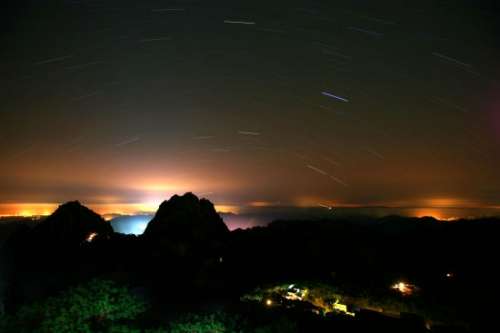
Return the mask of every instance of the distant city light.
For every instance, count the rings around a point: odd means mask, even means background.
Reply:
[[[265,303],[267,306],[271,306],[273,303],[271,299],[267,299]]]
[[[111,219],[111,224],[115,232],[126,234],[130,234],[139,235],[143,233],[152,217],[151,215],[139,215],[137,216],[123,216]]]

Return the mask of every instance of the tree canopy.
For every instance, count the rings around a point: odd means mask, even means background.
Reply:
[[[118,285],[111,281],[95,279],[88,283],[72,288],[58,296],[49,298],[44,301],[24,306],[14,315],[4,317],[0,323],[0,331],[5,331],[51,333],[56,332],[60,333],[71,332],[91,333],[102,332],[117,332],[113,326],[121,321],[133,319],[146,310],[146,304],[130,293],[127,288]]]

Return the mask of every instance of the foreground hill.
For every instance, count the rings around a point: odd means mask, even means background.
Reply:
[[[3,266],[7,281],[7,308],[12,311],[35,300],[41,300],[96,277],[113,279],[134,286],[159,309],[177,309],[181,303],[195,305],[215,299],[238,303],[240,296],[260,285],[304,281],[311,285],[319,281],[349,300],[356,300],[355,304],[377,304],[377,308],[389,307],[393,312],[413,311],[426,318],[434,318],[445,323],[459,320],[478,324],[484,319],[484,309],[492,308],[491,291],[498,290],[495,264],[497,258],[496,239],[500,233],[500,220],[492,219],[446,223],[429,218],[412,218],[390,217],[377,219],[368,217],[340,218],[333,220],[275,221],[268,226],[230,232],[210,201],[187,193],[163,202],[141,236],[124,235],[113,232],[109,223],[78,202],[70,202],[60,206],[56,212],[33,228],[23,228],[10,238],[6,259]],[[391,286],[400,281],[415,285],[417,291],[414,296],[400,298]],[[480,304],[480,307],[464,307],[460,304]]]
[[[229,230],[215,209],[213,204],[208,199],[200,199],[191,193],[187,193],[182,196],[175,195],[169,200],[162,203],[153,219],[149,223],[142,237],[148,242],[154,243],[156,242],[169,243],[178,250],[182,252],[177,254],[185,254],[195,247],[204,246],[212,246],[221,245],[227,238],[229,234]]]
[[[32,231],[33,237],[37,240],[42,240],[48,243],[60,245],[64,244],[69,245],[75,245],[88,240],[98,237],[109,237],[113,232],[112,226],[99,215],[77,201],[72,201],[59,206],[56,211],[37,225]]]

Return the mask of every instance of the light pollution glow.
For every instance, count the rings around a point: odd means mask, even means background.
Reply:
[[[500,91],[497,81],[500,55],[494,15],[484,15],[483,1],[468,1],[451,11],[412,10],[400,1],[401,9],[391,1],[374,5],[346,1],[341,12],[334,1],[318,1],[322,13],[306,14],[301,10],[284,11],[268,2],[242,6],[239,1],[227,1],[227,13],[252,12],[259,22],[218,17],[209,4],[197,0],[187,16],[172,21],[168,36],[150,36],[147,32],[164,30],[165,21],[148,10],[137,10],[137,1],[120,1],[119,15],[107,15],[115,6],[96,11],[82,2],[65,2],[56,10],[40,1],[30,1],[29,9],[19,7],[20,19],[12,20],[3,45],[8,62],[1,75],[8,83],[2,91],[0,119],[0,215],[47,215],[65,201],[78,200],[102,215],[155,212],[161,201],[186,192],[205,193],[221,212],[269,211],[279,207],[328,209],[342,207],[385,207],[409,210],[416,216],[430,215],[444,219],[463,216],[449,213],[450,209],[476,209],[481,216],[500,204]],[[401,31],[376,32],[358,27],[360,13],[378,16],[377,12],[394,15],[396,21],[431,22],[421,34],[410,24],[400,25]],[[113,28],[103,34],[101,25],[74,24],[83,20],[108,22]],[[304,30],[306,23],[326,18],[329,22]],[[290,28],[277,33],[265,28],[269,23]],[[65,25],[68,38],[52,38]],[[346,25],[332,33],[332,24]],[[297,7],[311,7],[310,0]],[[471,44],[464,48],[464,35]],[[408,42],[415,51],[407,52]]]
[[[447,221],[465,217],[477,217],[475,216],[461,216],[452,212],[453,210],[468,209],[481,209],[500,210],[497,206],[480,207],[469,205],[461,199],[443,198],[434,198],[417,202],[428,205],[421,207],[413,207],[402,205],[401,206],[387,205],[383,206],[377,203],[371,207],[378,207],[397,210],[406,211],[403,215],[417,217],[433,217],[439,220]],[[117,202],[103,203],[82,203],[107,219],[114,216],[125,215],[154,214],[163,200],[156,200],[140,203],[121,203]],[[0,203],[0,217],[13,216],[31,217],[36,216],[45,216],[49,215],[56,210],[60,203]],[[215,203],[215,208],[217,212],[222,213],[243,214],[260,209],[276,207],[286,207],[288,206],[280,202],[255,201],[242,204],[219,204]],[[340,203],[329,200],[322,200],[319,198],[309,198],[301,197],[294,201],[289,207],[304,208],[333,207],[334,209],[338,208],[361,209],[370,207],[362,205],[358,204]]]
[[[132,204],[128,203],[124,204],[117,203],[109,204],[91,204],[85,205],[99,214],[104,216],[115,215],[131,215],[153,213],[157,210],[161,202],[155,203],[150,202],[146,203],[142,203]],[[41,216],[49,215],[56,210],[60,203],[11,203],[9,204],[0,204],[0,217],[11,216],[20,216],[24,217]],[[239,213],[239,207],[230,205],[215,205],[215,209],[220,213]]]

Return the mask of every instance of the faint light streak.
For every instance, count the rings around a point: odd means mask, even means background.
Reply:
[[[349,103],[349,99],[335,95],[329,92],[324,91],[323,90],[322,95],[339,100],[343,102]]]
[[[97,90],[92,92],[91,92],[87,94],[79,96],[80,97],[73,98],[73,101],[77,101],[85,99],[89,97],[92,97],[98,95],[103,90]]]
[[[115,143],[115,147],[120,147],[131,144],[137,142],[141,140],[140,137],[133,137],[133,138],[120,142],[116,144]]]
[[[463,62],[456,59],[440,53],[434,52],[433,51],[432,55],[452,63],[465,67],[471,67],[471,65]]]
[[[325,208],[329,210],[333,210],[333,207],[331,206],[319,203],[318,206]]]
[[[348,27],[349,30],[360,32],[376,37],[382,37],[383,35],[383,33],[377,32],[355,27]]]
[[[341,53],[330,50],[323,50],[323,53],[329,55],[333,55],[342,58],[346,60],[350,60],[352,57]]]
[[[336,177],[332,175],[328,175],[331,179],[340,184],[346,187],[348,187],[348,184],[346,183],[342,180],[337,177]]]
[[[307,166],[306,164],[306,167],[318,173],[323,175],[328,176],[328,173],[323,170],[316,167],[308,164]]]
[[[159,41],[170,41],[171,39],[171,37],[159,37],[157,38],[147,38],[139,40],[139,42],[144,43]]]
[[[55,62],[59,62],[67,59],[73,57],[70,55],[65,56],[57,57],[45,60],[44,60],[34,63],[34,65],[40,65],[47,64]]]
[[[255,25],[256,23],[252,21],[236,20],[224,20],[224,23],[227,24],[232,24],[249,25]]]
[[[329,174],[325,171],[321,169],[314,166],[308,164],[306,167],[320,174],[328,177],[338,183],[346,187],[349,185],[342,180],[334,176]]]
[[[385,159],[383,155],[376,151],[372,149],[366,148],[365,149],[366,151],[380,159]]]
[[[465,108],[450,102],[442,98],[436,97],[435,97],[432,99],[431,100],[447,107],[452,108],[458,110],[462,112],[467,112],[469,111]]]
[[[79,69],[95,65],[99,64],[103,64],[105,62],[99,61],[94,61],[96,62],[91,62],[83,64],[76,65],[65,67],[66,70],[72,70]]]
[[[341,53],[335,50],[335,51],[332,49],[336,49],[336,48],[328,44],[321,42],[314,42],[314,44],[320,46],[322,49],[323,54],[332,55],[345,59],[346,60],[351,60],[352,58],[351,56]]]
[[[362,16],[362,18],[368,20],[379,23],[387,25],[394,25],[398,23],[384,19],[383,19],[375,17],[366,16]]]
[[[342,165],[338,162],[328,157],[322,157],[322,159],[326,161],[335,166],[339,166]]]
[[[260,132],[250,131],[246,131],[240,130],[239,129],[238,134],[242,135],[251,136],[260,136],[261,134]]]
[[[162,8],[158,9],[152,9],[152,12],[178,12],[185,11],[185,8]]]

